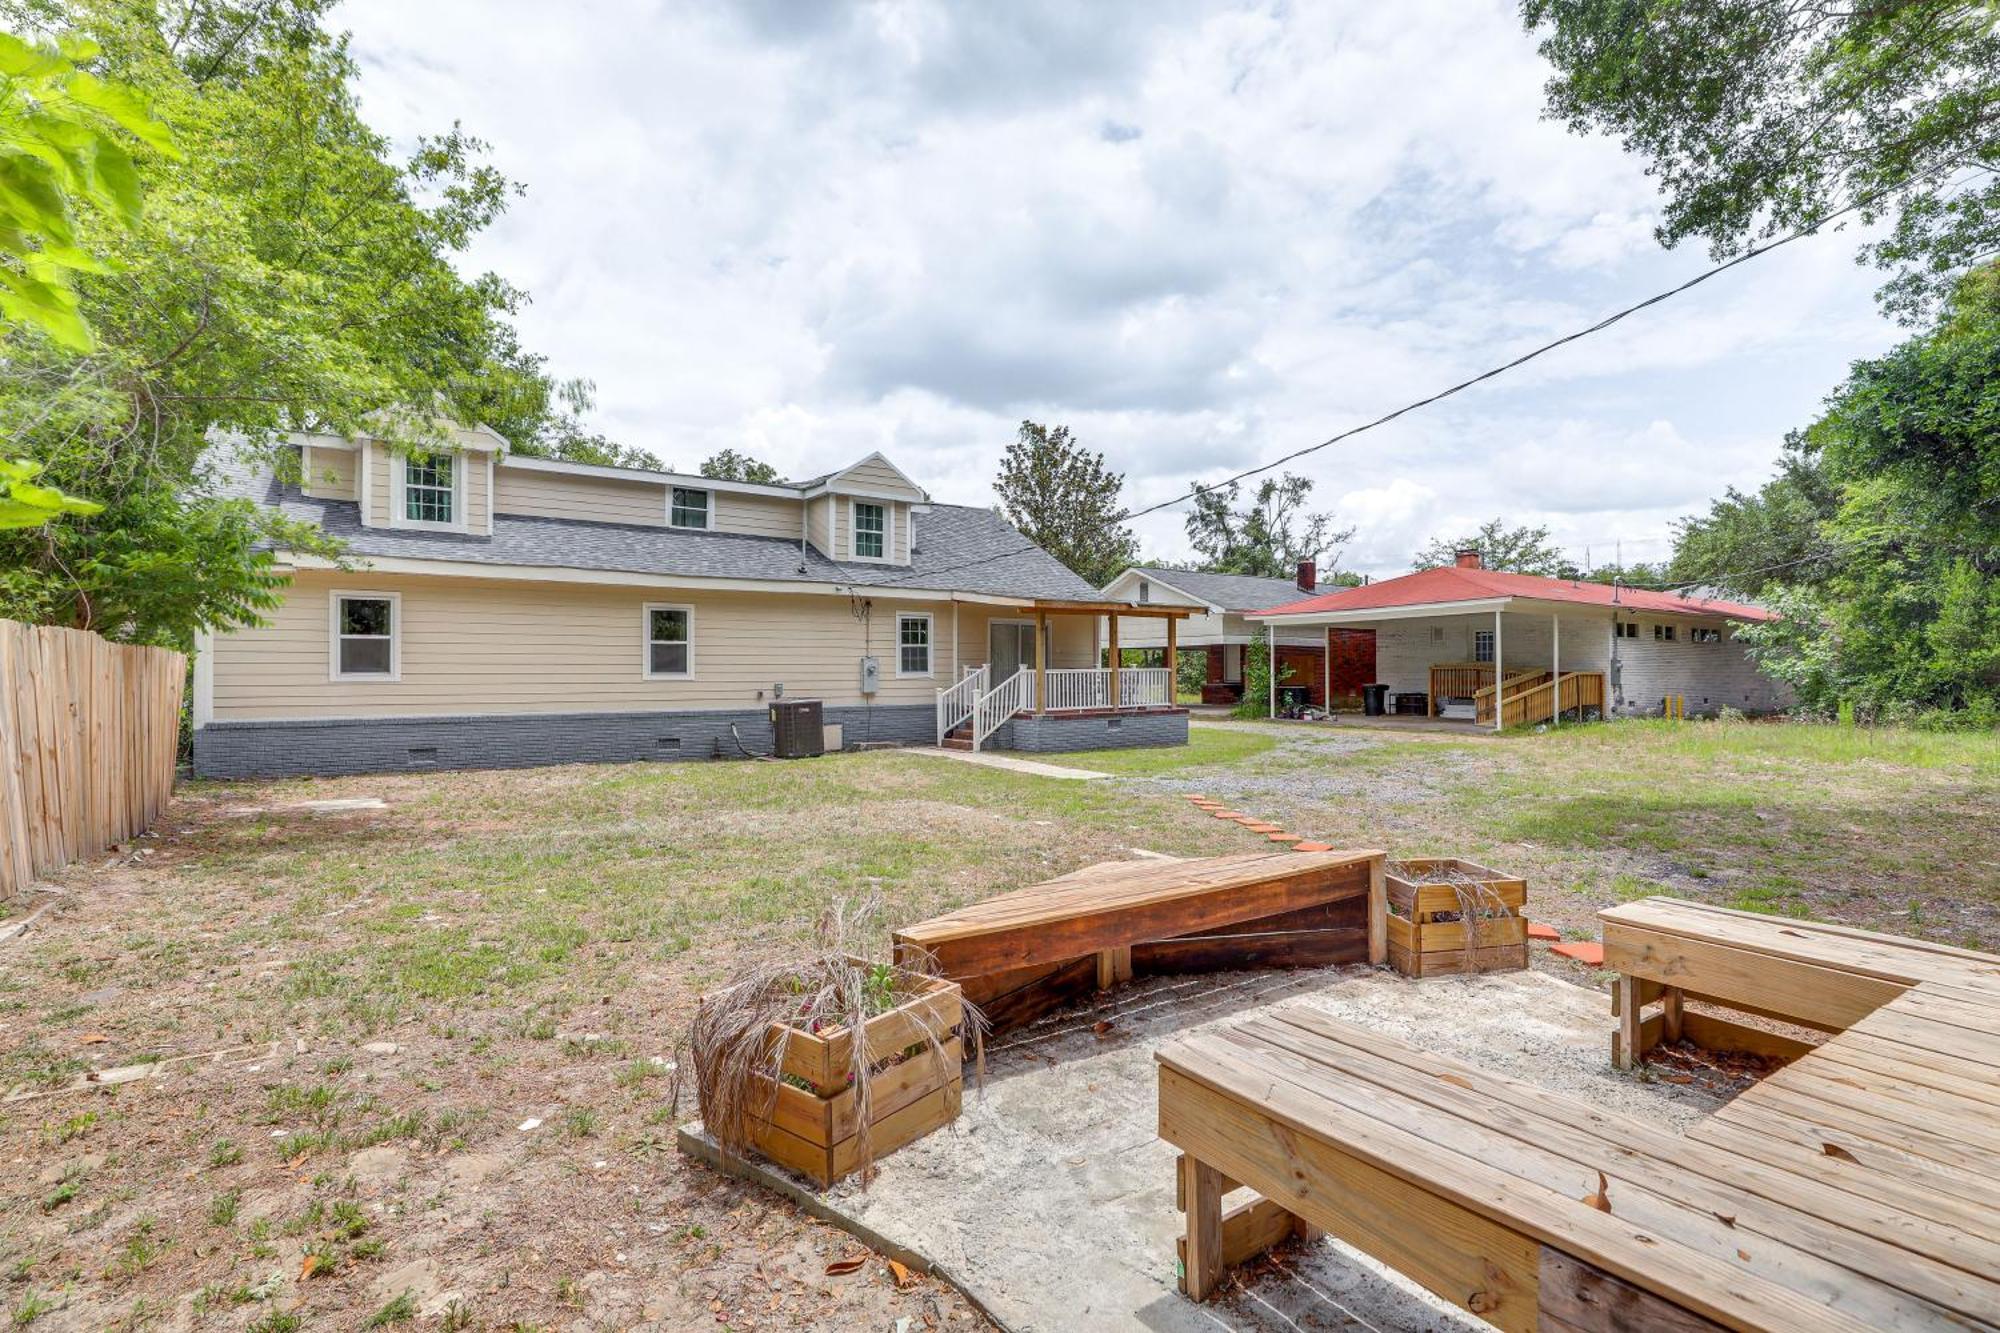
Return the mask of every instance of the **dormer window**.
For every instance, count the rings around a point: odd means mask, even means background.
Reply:
[[[852,519],[852,552],[855,559],[886,560],[887,548],[888,514],[886,505],[856,501],[853,506]]]
[[[673,527],[704,530],[710,528],[710,491],[676,486],[671,488],[670,499],[669,525]]]
[[[404,518],[410,522],[449,525],[457,523],[455,500],[454,461],[449,455],[405,458],[404,497]]]

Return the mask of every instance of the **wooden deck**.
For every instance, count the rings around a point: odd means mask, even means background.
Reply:
[[[961,984],[966,999],[979,1006],[995,1029],[1021,1024],[1073,996],[1149,973],[1382,961],[1387,950],[1382,902],[1384,853],[1378,850],[1301,853],[1283,850],[1179,861],[1150,860],[1106,863],[979,902],[894,932],[895,957],[904,966],[925,967]]]
[[[2000,971],[2000,958],[1845,928],[1761,917],[1667,900],[1646,900],[1604,912],[1608,964],[1620,968],[1619,1059],[1670,1033],[1763,1049],[1792,1062],[1683,1136],[1411,1048],[1300,1009],[1184,1039],[1160,1052],[1160,1133],[1183,1150],[1184,1289],[1199,1298],[1213,1289],[1224,1267],[1305,1226],[1328,1230],[1501,1329],[1875,1329],[2000,1328]],[[1732,1005],[1838,1034],[1816,1046],[1680,1006],[1688,999]],[[1224,1195],[1239,1184],[1257,1193],[1226,1211]]]

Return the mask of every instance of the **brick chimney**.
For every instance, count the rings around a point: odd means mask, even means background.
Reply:
[[[1299,590],[1306,592],[1312,592],[1316,590],[1316,562],[1312,560],[1302,560],[1297,563],[1296,576],[1296,585]]]
[[[1477,549],[1471,548],[1456,550],[1455,557],[1456,567],[1466,569],[1482,569],[1483,565],[1481,554]]]

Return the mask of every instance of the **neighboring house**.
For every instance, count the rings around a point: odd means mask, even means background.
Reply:
[[[1737,626],[1776,618],[1762,608],[1693,596],[1487,570],[1476,552],[1464,551],[1455,564],[1291,602],[1253,615],[1250,619],[1296,632],[1364,634],[1368,675],[1387,687],[1395,711],[1505,725],[1548,720],[1557,714],[1657,715],[1675,706],[1694,716],[1730,707],[1746,712],[1776,711],[1791,701],[1783,686],[1760,673],[1736,638]]]
[[[1202,701],[1211,704],[1234,704],[1244,696],[1244,654],[1262,627],[1248,620],[1249,613],[1293,602],[1317,589],[1314,562],[1300,562],[1296,580],[1138,566],[1126,570],[1101,589],[1103,597],[1133,604],[1187,607],[1194,612],[1178,631],[1181,652],[1203,652],[1207,665]],[[1318,631],[1281,629],[1277,636],[1281,683],[1307,689],[1311,705],[1324,706],[1326,697],[1325,640]],[[1165,628],[1141,621],[1121,635],[1121,649],[1164,650]],[[1360,687],[1373,677],[1349,679],[1350,671],[1335,670],[1333,684],[1336,703],[1348,694],[1358,707]]]
[[[953,728],[974,727],[978,743],[1043,751],[1185,742],[1187,724],[1162,670],[1113,674],[1099,668],[1098,619],[1109,612],[1175,617],[1183,612],[1112,604],[989,509],[939,504],[880,454],[806,482],[760,485],[517,456],[492,430],[452,428],[448,447],[422,456],[371,438],[300,440],[301,485],[238,468],[233,490],[343,541],[342,563],[295,551],[282,555],[291,583],[268,625],[202,637],[197,646],[194,751],[198,775],[237,776],[769,754],[774,700],[816,697],[845,744],[938,742]]]

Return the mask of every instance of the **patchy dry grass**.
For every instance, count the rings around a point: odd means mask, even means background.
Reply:
[[[1235,723],[1198,729],[1189,749],[1070,756],[1118,776],[1103,783],[1060,782],[890,752],[804,762],[611,767],[193,786],[130,858],[66,875],[60,908],[0,950],[0,1087],[28,1097],[1,1104],[0,1303],[20,1325],[48,1328],[569,1327],[890,1328],[977,1327],[977,1317],[935,1283],[899,1290],[880,1265],[829,1278],[825,1266],[856,1247],[781,1203],[684,1164],[674,1151],[677,1044],[697,995],[743,963],[795,949],[832,898],[880,897],[893,925],[1135,848],[1198,855],[1263,845],[1237,827],[1194,816],[1175,793],[1202,789],[1333,843],[1472,855],[1528,874],[1536,915],[1581,933],[1604,903],[1659,890],[2000,947],[2000,741],[1766,726],[1628,724],[1495,739]],[[68,1092],[84,1072],[151,1064],[159,1077]],[[378,795],[387,809],[315,816],[305,800]]]

